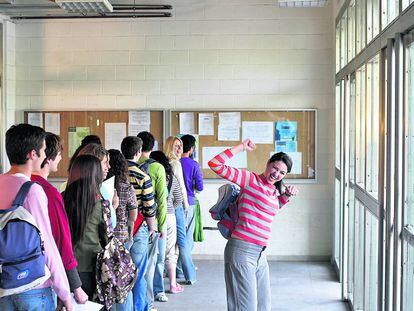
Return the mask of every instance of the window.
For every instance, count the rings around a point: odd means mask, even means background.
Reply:
[[[364,310],[378,310],[377,305],[378,277],[378,221],[377,217],[372,214],[366,209],[366,222],[365,255],[365,288],[364,303],[365,307]]]
[[[348,45],[347,43],[348,49],[348,62],[352,60],[355,56],[356,45],[355,36],[355,20],[356,16],[355,0],[351,0],[350,4],[348,8]]]
[[[336,72],[340,72],[339,71],[341,68],[341,62],[340,51],[341,53],[340,46],[340,37],[341,31],[340,33],[341,27],[341,22],[339,22],[336,28],[336,65]]]
[[[347,50],[348,52],[347,43],[348,43],[347,38],[347,11],[345,11],[341,19],[341,49],[340,47],[341,68],[346,67],[344,66],[348,63]]]
[[[335,147],[336,145],[335,152],[335,164],[337,169],[340,169],[341,163],[341,138],[340,140],[341,134],[340,136],[341,130],[341,101],[342,97],[341,86],[342,83],[338,83],[336,87],[336,107],[335,114],[336,118],[335,141]]]
[[[356,88],[355,115],[355,130],[356,134],[355,143],[355,160],[356,182],[361,188],[365,189],[365,108],[365,65],[356,71]]]
[[[356,52],[357,54],[365,47],[366,43],[366,4],[365,0],[356,0]]]
[[[382,29],[383,29],[397,17],[399,13],[399,1],[397,0],[382,0],[382,10],[381,19]]]

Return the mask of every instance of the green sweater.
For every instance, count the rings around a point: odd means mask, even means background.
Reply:
[[[148,171],[148,175],[150,176],[153,186],[155,201],[157,205],[157,216],[158,232],[165,232],[166,230],[167,201],[167,197],[168,195],[167,190],[166,179],[166,175],[164,167],[158,162],[154,162],[149,164]],[[140,164],[146,161],[148,158],[141,156],[138,162]]]
[[[78,262],[78,272],[95,272],[97,254],[106,246],[108,242],[108,238],[106,234],[106,226],[103,217],[103,211],[102,207],[101,200],[98,200],[95,205],[95,208],[90,217],[89,221],[87,222],[84,236],[77,245],[74,249],[75,256]]]

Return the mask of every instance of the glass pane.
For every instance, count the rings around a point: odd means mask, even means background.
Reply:
[[[345,11],[341,19],[341,50],[340,54],[341,60],[341,68],[342,68],[346,65],[348,61],[347,54],[347,11]]]
[[[338,268],[340,268],[340,249],[342,244],[341,239],[341,218],[342,220],[341,213],[341,199],[340,201],[341,195],[341,188],[340,181],[336,179],[335,180],[335,241],[335,255],[334,257]]]
[[[379,56],[376,56],[367,63],[366,86],[366,160],[366,189],[373,197],[378,198],[378,181],[379,159],[379,128],[380,124],[379,115],[380,106],[379,101],[380,84],[379,77]]]
[[[354,295],[353,293],[354,301],[353,306],[355,310],[363,310],[364,292],[364,258],[365,254],[364,249],[364,229],[365,225],[364,216],[364,208],[361,203],[357,200],[355,200],[355,252],[354,285]]]
[[[414,247],[410,246],[407,242],[403,242],[403,285],[403,311],[410,311],[414,310],[414,276],[413,278],[414,272]]]
[[[355,112],[356,90],[356,81],[354,77],[352,80],[351,78],[350,91],[350,101],[349,130],[350,130],[349,137],[349,145],[350,149],[349,162],[349,174],[350,182],[355,183]]]
[[[356,179],[356,183],[365,189],[365,111],[366,107],[365,102],[365,65],[356,71],[356,90],[355,113],[355,131],[356,135],[355,144],[355,161]]]
[[[414,0],[402,0],[402,8],[403,10],[407,8]]]
[[[406,187],[407,199],[407,210],[405,214],[405,224],[414,225],[414,160],[413,162],[414,154],[414,43],[410,44],[406,51],[406,62],[407,66],[406,75],[406,92],[407,104],[406,102],[407,110],[407,114],[406,127],[408,132],[407,147],[407,183]]]
[[[378,310],[377,305],[378,281],[378,219],[366,209],[366,242],[365,269],[365,310]]]
[[[336,108],[335,115],[336,113],[336,118],[335,143],[335,147],[336,145],[335,152],[335,162],[336,168],[340,169],[341,157],[341,143],[340,138],[341,118],[341,100],[342,96],[341,89],[341,83],[338,83],[336,87]]]
[[[380,27],[380,18],[379,1],[381,0],[372,0],[372,39],[376,37],[379,33]]]
[[[341,70],[340,61],[340,26],[340,22],[339,22],[336,28],[336,72],[339,72],[340,68]]]
[[[414,42],[408,46],[406,53],[406,82],[405,86],[407,103],[406,101],[407,112],[406,127],[408,132],[407,135],[407,179],[406,177],[407,184],[405,185],[406,189],[406,208],[404,221],[405,225],[414,225],[414,161],[412,160],[414,156]],[[414,249],[405,242],[404,244],[403,265],[403,302],[404,310],[414,310],[413,291],[414,293]]]
[[[382,29],[383,29],[391,22],[396,18],[399,12],[399,4],[398,0],[382,0],[382,14],[381,18],[382,22]]]
[[[366,42],[366,4],[365,0],[356,0],[356,51],[357,55],[365,46]]]
[[[355,252],[355,232],[356,228],[355,223],[355,208],[354,189],[349,186],[349,201],[348,220],[349,218],[348,227],[348,273],[347,277],[348,283],[348,298],[353,304],[354,300],[353,298],[354,288],[354,284]]]
[[[366,38],[366,43],[369,44],[373,37],[373,2],[376,0],[367,0],[366,3],[366,13],[367,11],[366,20],[366,31],[367,29]]]
[[[348,62],[352,60],[355,56],[356,43],[355,38],[355,16],[356,12],[355,5],[355,0],[351,0],[350,4],[348,8]]]

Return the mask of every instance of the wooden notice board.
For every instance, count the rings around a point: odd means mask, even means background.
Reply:
[[[273,137],[271,142],[260,144],[256,144],[257,149],[252,152],[247,152],[247,169],[258,173],[262,173],[271,154],[271,152],[275,152],[276,139],[279,141],[277,151],[280,151],[280,136],[276,130],[276,123],[279,122],[279,126],[288,122],[292,122],[288,124],[296,124],[297,130],[296,144],[296,151],[292,153],[294,161],[294,166],[299,164],[300,168],[296,167],[296,174],[288,174],[287,178],[294,179],[316,180],[316,164],[315,157],[316,139],[315,135],[316,131],[316,109],[309,110],[284,110],[262,111],[231,111],[240,113],[240,140],[228,141],[219,140],[218,134],[219,124],[219,114],[223,112],[231,112],[229,111],[171,111],[170,130],[171,135],[185,134],[187,133],[180,133],[180,113],[192,113],[194,121],[194,134],[198,134],[199,130],[199,114],[203,113],[207,113],[213,114],[214,126],[214,131],[213,135],[199,135],[198,160],[202,169],[204,178],[219,178],[211,170],[205,167],[205,163],[210,159],[203,159],[203,148],[208,147],[231,147],[241,142],[243,138],[243,122],[250,126],[250,130],[255,128],[255,124],[265,124],[268,130],[273,126]],[[260,122],[258,123],[248,123],[250,122]],[[260,131],[259,125],[257,130]]]
[[[28,122],[28,114],[41,113],[42,124],[45,125],[45,115],[48,113],[59,114],[60,126],[60,136],[63,141],[63,145],[64,149],[62,153],[62,159],[59,165],[59,169],[56,173],[52,173],[49,177],[62,178],[67,177],[67,170],[70,158],[68,152],[69,130],[78,127],[88,127],[90,134],[99,136],[104,146],[105,146],[105,123],[126,123],[126,135],[128,135],[128,123],[129,115],[128,111],[43,111],[39,112],[33,111],[25,111],[24,115],[25,119],[25,122]],[[164,129],[163,120],[163,111],[150,111],[150,131],[154,136],[158,143],[158,147],[162,150],[163,142],[163,133]],[[134,133],[135,135],[139,133]]]

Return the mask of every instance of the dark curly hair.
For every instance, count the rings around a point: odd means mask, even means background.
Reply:
[[[109,157],[110,169],[109,169],[106,180],[107,179],[108,179],[114,176],[115,176],[115,187],[119,194],[119,184],[122,182],[126,183],[128,180],[128,165],[126,160],[122,153],[118,150],[114,149],[110,149],[109,151],[108,149]]]

